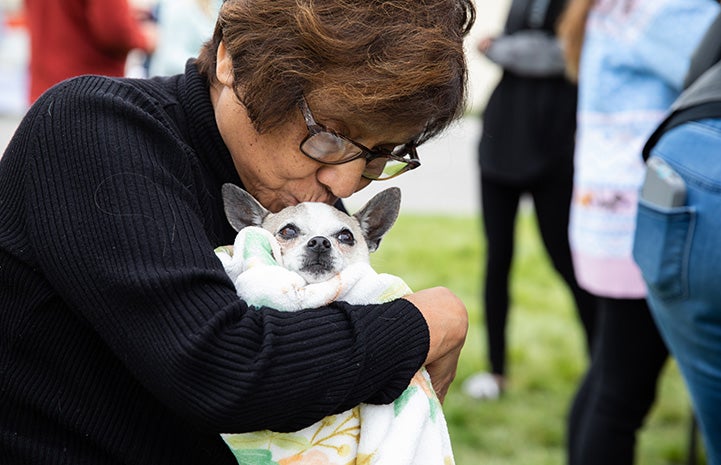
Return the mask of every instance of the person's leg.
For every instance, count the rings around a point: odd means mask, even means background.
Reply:
[[[643,202],[639,206],[638,226],[634,246],[634,257],[638,262],[649,288],[649,300],[654,316],[671,352],[676,359],[687,386],[705,443],[707,460],[710,465],[721,465],[721,327],[721,287],[718,280],[721,275],[721,250],[719,236],[721,227],[721,118],[685,124],[673,129],[661,138],[651,154],[666,160],[685,180],[687,191],[687,201],[684,207],[662,210]]]
[[[595,390],[599,385],[596,379],[600,376],[600,371],[590,364],[587,370],[581,381],[572,401],[569,411],[566,434],[567,448],[567,465],[575,465],[580,463],[579,450],[585,440],[588,429],[589,408],[590,404],[589,399],[596,396]],[[603,328],[601,312],[597,312],[596,341],[593,347],[594,352],[599,352],[603,350],[601,346],[604,344],[605,336]],[[593,353],[591,358],[592,360],[596,357]]]
[[[579,286],[575,276],[568,237],[568,230],[571,198],[573,189],[573,171],[570,167],[566,170],[558,172],[538,182],[531,191],[540,232],[544,245],[554,267],[566,283],[573,296],[576,308],[583,328],[589,355],[592,351],[596,317],[596,304],[594,296]]]
[[[633,465],[637,433],[655,400],[657,381],[667,356],[667,351],[653,320],[645,300],[641,299],[625,300],[599,298],[599,313],[597,338],[589,371],[574,401],[569,422],[568,460],[570,465]]]
[[[509,279],[514,247],[515,222],[521,190],[498,183],[484,177],[481,182],[482,200],[482,215],[486,241],[486,264],[484,290],[484,301],[489,360],[491,365],[491,371],[494,375],[505,376],[506,372],[506,328],[509,306]]]

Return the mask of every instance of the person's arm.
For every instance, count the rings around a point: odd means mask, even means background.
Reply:
[[[468,316],[465,306],[461,300],[446,288],[438,287],[417,292],[404,298],[413,303],[420,310],[427,322],[430,334],[430,347],[424,364],[431,378],[434,389],[442,403],[449,387],[455,376],[461,350],[465,341],[468,328]]]
[[[295,312],[250,309],[240,300],[215,253],[207,232],[208,213],[198,201],[208,196],[198,179],[200,173],[190,149],[173,136],[171,122],[158,119],[163,109],[132,104],[135,99],[148,105],[149,99],[134,96],[134,87],[106,79],[87,77],[69,81],[42,98],[21,130],[28,156],[24,194],[28,216],[25,223],[33,246],[40,252],[42,273],[88,328],[92,329],[143,386],[178,415],[209,431],[240,432],[265,429],[294,431],[363,402],[387,403],[398,397],[428,355],[429,333],[424,317],[407,299],[380,305],[356,306],[340,303],[318,309]]]
[[[561,46],[559,40],[552,34],[546,31],[538,29],[519,30],[513,34],[484,39],[478,43],[477,47],[488,59],[506,70],[522,76],[533,77],[546,77],[563,76],[565,69],[565,63]]]

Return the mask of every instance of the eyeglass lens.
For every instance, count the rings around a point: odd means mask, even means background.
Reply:
[[[302,150],[307,155],[323,163],[338,164],[350,161],[361,156],[365,152],[360,147],[337,135],[326,131],[321,131],[309,136],[302,145]],[[398,175],[408,169],[408,162],[389,158],[381,155],[368,161],[362,176],[373,180],[388,179]],[[395,156],[404,157],[408,151],[407,145],[399,145],[389,152]]]
[[[366,167],[364,171],[363,176],[369,179],[380,180],[392,178],[402,173],[408,169],[409,165],[408,163],[386,158],[376,158],[367,162]]]

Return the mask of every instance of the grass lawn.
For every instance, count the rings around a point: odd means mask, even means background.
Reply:
[[[512,278],[512,304],[508,329],[509,346],[508,361],[510,384],[501,400],[493,402],[480,402],[465,396],[460,389],[461,381],[474,372],[487,369],[480,298],[485,246],[479,217],[402,215],[371,259],[376,270],[402,276],[413,289],[420,289],[440,285],[447,286],[463,299],[469,311],[471,327],[462,355],[456,382],[451,388],[444,405],[457,465],[564,465],[565,420],[568,407],[586,364],[580,325],[577,321],[570,294],[549,263],[537,233],[534,217],[525,209],[519,220]],[[670,360],[663,373],[657,401],[640,436],[637,451],[637,465],[685,464],[689,440],[689,401],[675,364]]]

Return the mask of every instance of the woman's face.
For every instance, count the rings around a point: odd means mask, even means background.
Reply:
[[[307,134],[307,127],[300,111],[288,122],[261,134],[257,132],[247,115],[245,107],[239,102],[233,90],[232,69],[231,61],[221,42],[218,52],[217,84],[211,88],[211,96],[220,133],[231,154],[237,171],[246,190],[273,213],[287,206],[306,201],[322,202],[332,204],[339,198],[346,198],[363,188],[370,182],[361,176],[365,166],[363,158],[339,165],[324,165],[309,158],[300,151],[299,145]],[[334,119],[332,107],[308,99],[308,104],[318,122],[368,147],[399,144],[410,140],[414,133],[400,134],[396,131],[386,134],[364,130],[361,124]]]

